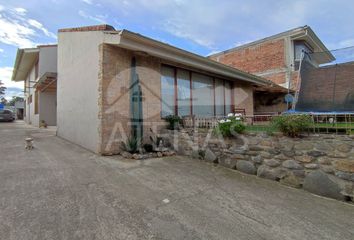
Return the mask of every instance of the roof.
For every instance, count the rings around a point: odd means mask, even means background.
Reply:
[[[324,44],[315,33],[311,28],[310,26],[306,25],[305,26],[299,27],[283,32],[274,35],[255,41],[239,46],[230,49],[217,53],[207,56],[210,57],[215,57],[221,55],[238,50],[247,48],[265,42],[274,40],[288,36],[292,38],[294,40],[304,40],[308,43],[313,47],[315,52],[325,52],[325,58],[321,61],[329,62],[335,60],[335,58],[330,52]]]

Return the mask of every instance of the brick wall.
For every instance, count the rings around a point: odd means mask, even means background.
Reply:
[[[134,55],[132,51],[104,44],[100,46],[101,58],[100,90],[100,110],[99,117],[101,124],[99,131],[101,142],[100,144],[101,148],[100,153],[104,154],[109,153],[115,154],[120,152],[121,148],[121,141],[125,141],[130,134],[131,129],[130,122],[130,103],[129,99],[130,95],[129,89],[131,76],[131,62]],[[157,58],[137,55],[135,56],[137,64],[136,71],[139,76],[143,97],[143,105],[144,135],[147,139],[151,133],[150,128],[156,133],[159,127],[165,126],[165,122],[161,119],[160,114],[161,105],[160,102],[160,62]]]
[[[324,111],[328,110],[343,111],[354,110],[354,99],[354,78],[354,64],[345,64],[334,66],[318,68],[314,68],[309,65],[303,64],[301,89],[297,109],[302,110],[306,110],[307,108],[311,108],[311,110]],[[334,99],[335,104],[333,106],[333,94],[335,94]]]
[[[278,40],[269,41],[245,48],[237,49],[224,54],[215,56],[211,56],[211,59],[215,60],[219,62],[239,69],[254,74],[261,75],[265,78],[273,81],[276,83],[280,84],[285,82],[285,73],[280,73],[281,71],[285,71],[286,66],[285,61],[285,39],[276,39]],[[272,71],[276,71],[276,73],[272,74]]]

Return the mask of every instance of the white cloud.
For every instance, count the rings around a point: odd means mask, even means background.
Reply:
[[[92,5],[93,3],[93,1],[91,0],[80,0],[83,2],[87,4]]]
[[[4,85],[4,86],[8,88],[10,87],[14,87],[23,88],[23,82],[17,82],[11,81],[11,80],[13,69],[12,67],[0,67],[0,79]]]
[[[33,19],[30,19],[26,17],[27,10],[23,8],[9,8],[7,9],[1,6],[2,11],[0,11],[0,42],[7,44],[12,45],[19,47],[32,47],[36,45],[35,39],[40,36],[39,30],[46,36],[52,38],[56,38],[56,35],[47,30],[41,23]]]
[[[106,23],[107,21],[107,15],[100,15],[98,14],[93,16],[89,14],[88,14],[84,11],[83,10],[79,10],[78,12],[79,16],[80,16],[87,19],[101,23]]]
[[[5,50],[0,48],[0,53],[3,53],[4,51]]]

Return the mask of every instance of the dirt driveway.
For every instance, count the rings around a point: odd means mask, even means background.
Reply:
[[[349,204],[312,195],[304,191],[285,187],[277,183],[251,176],[247,176],[228,169],[181,157],[174,157],[141,161],[123,160],[116,157],[100,157],[55,136],[55,132],[51,130],[41,130],[27,126],[20,122],[0,124],[0,239],[32,239],[100,239],[237,239],[322,239],[354,239],[354,206]],[[27,135],[34,138],[35,149],[31,151],[24,150],[24,139]]]

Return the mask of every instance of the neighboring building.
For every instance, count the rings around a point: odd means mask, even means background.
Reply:
[[[19,100],[15,101],[14,107],[15,111],[16,119],[21,120],[23,120],[24,114],[24,101],[21,97],[21,100]]]
[[[273,83],[260,77],[252,75],[209,59],[160,42],[126,30],[117,31],[109,25],[101,25],[58,30],[58,82],[57,135],[98,153],[105,154],[118,153],[121,148],[121,141],[134,132],[147,138],[152,131],[156,133],[166,124],[163,118],[168,115],[213,117],[211,116],[224,116],[236,108],[244,109],[248,115],[252,115],[254,110],[253,99],[253,93],[257,88],[266,91],[284,91],[281,87],[272,88]]]
[[[308,53],[319,52],[323,52],[317,59],[313,59],[313,64],[316,65],[327,63],[332,61],[335,59],[325,46],[309,26],[305,26],[297,28],[278,34],[253,42],[224,51],[213,55],[209,56],[213,60],[262,77],[272,81],[280,86],[296,90],[298,77],[298,71],[302,53],[304,51]]]
[[[39,47],[33,48],[18,49],[14,68],[12,78],[13,81],[24,81],[24,96],[25,100],[24,107],[24,119],[26,123],[39,127],[41,122],[45,122],[49,126],[56,126],[56,88],[57,66],[57,45],[40,45]]]

